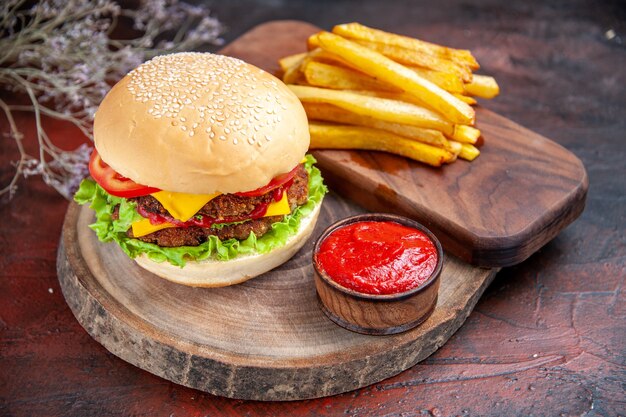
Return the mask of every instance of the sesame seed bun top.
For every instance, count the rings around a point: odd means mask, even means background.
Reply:
[[[133,70],[111,89],[99,107],[94,119],[94,141],[100,157],[116,171],[138,183],[170,191],[200,194],[219,192],[228,193],[252,190],[266,185],[273,177],[289,171],[301,161],[309,146],[309,135],[306,115],[300,101],[282,82],[261,69],[234,58],[206,53],[180,53],[156,57]]]

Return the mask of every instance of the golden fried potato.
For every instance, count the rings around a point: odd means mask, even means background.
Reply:
[[[471,144],[473,145],[476,144],[481,134],[480,130],[470,126],[462,125],[455,125],[453,134],[449,138],[459,142]]]
[[[409,66],[409,68],[420,76],[426,79],[445,90],[451,93],[456,93],[460,94],[465,92],[465,90],[463,82],[459,76],[455,74],[432,70],[427,68],[415,67]]]
[[[454,159],[454,155],[447,150],[415,141],[384,131],[365,127],[322,124],[313,122],[309,124],[309,128],[311,136],[311,149],[357,149],[383,151],[402,156],[437,167]]]
[[[472,97],[461,94],[456,94],[456,92],[453,96],[462,101],[470,105],[474,105],[477,104],[477,101]]]
[[[290,68],[296,65],[300,64],[307,54],[306,52],[303,53],[295,54],[284,57],[280,59],[279,60],[279,64],[282,70],[282,71],[286,71]]]
[[[302,102],[325,103],[334,105],[355,113],[391,122],[404,124],[437,130],[449,135],[453,134],[454,126],[438,114],[428,109],[409,103],[377,97],[372,97],[348,91],[325,89],[316,87],[292,85],[287,85]]]
[[[468,161],[472,161],[480,155],[480,151],[474,145],[467,143],[463,143],[457,142],[453,140],[449,140],[449,144],[453,144],[457,143],[461,145],[461,150],[457,157]]]
[[[328,32],[324,32],[317,35],[321,48],[336,55],[341,56],[343,60],[347,61],[361,69],[365,73],[404,90],[409,94],[428,105],[453,123],[470,125],[474,123],[475,113],[471,106],[459,100],[444,90],[402,65],[378,53],[367,48]]]
[[[321,31],[309,37],[307,41],[308,53],[286,56],[279,62],[284,72],[284,80],[302,102],[310,122],[311,148],[360,149],[388,151],[436,166],[461,158],[470,161],[478,157],[480,152],[475,145],[482,144],[481,131],[474,127],[476,97],[491,98],[499,94],[499,87],[494,78],[472,73],[480,66],[469,50],[451,48],[368,27],[358,23],[348,23],[335,26],[332,33]]]
[[[285,84],[299,84],[305,80],[304,74],[300,71],[300,65],[296,64],[285,71],[283,75],[282,80]]]
[[[320,103],[305,103],[303,104],[309,120],[315,120],[333,122],[344,124],[363,126],[387,131],[407,138],[435,146],[450,150],[450,146],[448,141],[442,133],[436,130],[421,128],[404,124],[390,122],[381,120],[367,116],[360,115],[330,104]],[[460,152],[460,145],[456,153]]]
[[[466,66],[460,65],[454,62],[434,56],[425,54],[419,54],[411,50],[396,46],[356,39],[349,41],[356,43],[369,49],[375,51],[396,62],[401,64],[426,68],[433,70],[456,75],[464,82],[470,82],[472,79],[472,73],[470,68]]]
[[[495,97],[499,94],[500,90],[495,78],[490,76],[480,75],[474,75],[472,81],[464,85],[466,93],[470,95],[488,99]]]
[[[467,66],[474,70],[479,69],[479,64],[469,50],[464,50],[451,48],[427,42],[413,38],[383,31],[371,28],[358,23],[349,23],[335,26],[332,31],[334,33],[350,39],[358,39],[392,45],[412,50],[421,54],[429,54]]]
[[[333,89],[348,90],[377,90],[395,92],[402,91],[398,88],[379,81],[369,76],[351,69],[327,64],[314,61],[307,61],[302,69],[307,81],[311,85]]]

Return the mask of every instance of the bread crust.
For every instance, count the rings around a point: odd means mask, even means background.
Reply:
[[[243,192],[265,186],[275,176],[289,171],[299,163],[309,146],[309,134],[306,114],[299,100],[282,82],[263,70],[235,58],[206,53],[179,53],[156,57],[133,70],[111,89],[96,112],[94,123],[94,141],[101,158],[117,172],[140,184],[170,191],[199,194]]]

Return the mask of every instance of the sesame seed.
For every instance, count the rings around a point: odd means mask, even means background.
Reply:
[[[190,52],[158,56],[138,67],[129,74],[128,92],[137,101],[145,104],[147,114],[156,119],[167,117],[171,126],[178,127],[190,137],[203,130],[213,139],[216,135],[212,128],[225,133],[218,138],[223,141],[229,140],[226,135],[235,134],[239,137],[231,137],[234,144],[241,142],[247,144],[261,146],[261,142],[249,133],[253,127],[256,133],[265,128],[274,128],[276,124],[282,121],[281,112],[287,110],[284,93],[278,87],[277,82],[238,59],[206,53],[194,53]],[[252,93],[259,86],[265,87],[262,94]],[[261,110],[274,117],[260,116]],[[236,107],[240,110],[233,113],[229,110]],[[271,140],[270,136],[264,135],[267,141]]]

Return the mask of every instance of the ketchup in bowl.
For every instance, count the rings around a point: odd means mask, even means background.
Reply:
[[[388,335],[407,331],[426,321],[436,308],[441,274],[443,266],[443,250],[436,236],[420,223],[402,216],[383,213],[369,213],[348,217],[328,226],[315,242],[312,257],[314,281],[321,311],[334,323],[348,330],[369,335]]]
[[[344,287],[363,294],[381,295],[402,293],[418,287],[430,278],[437,266],[438,260],[438,251],[433,241],[423,231],[392,221],[361,221],[343,226],[333,231],[323,240],[315,256],[318,266],[334,281]]]

